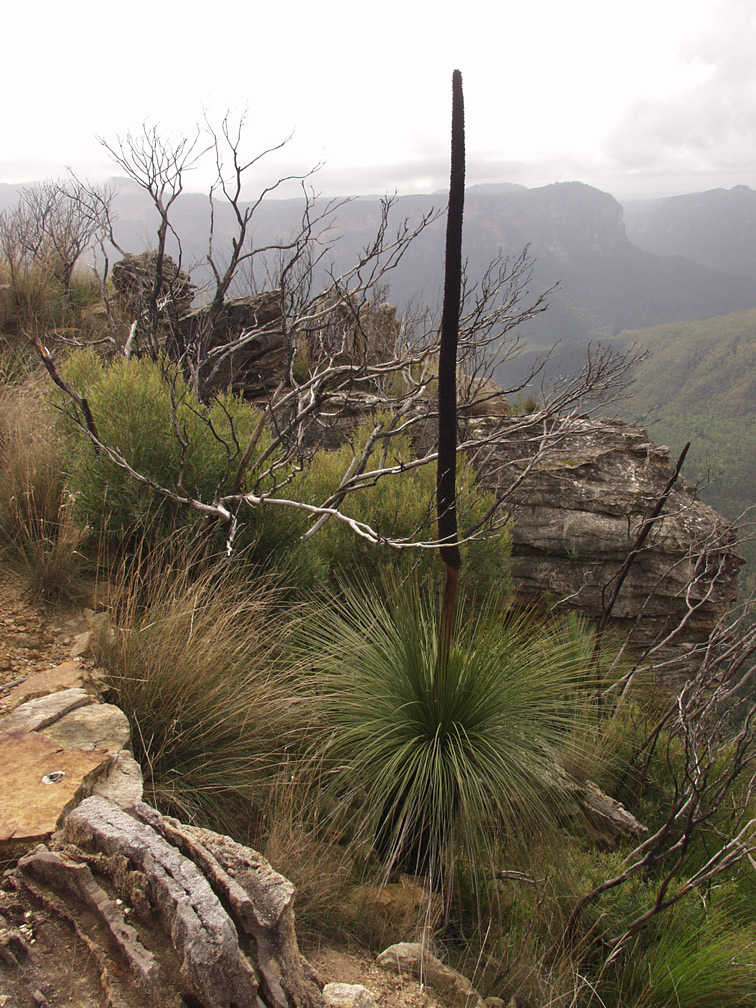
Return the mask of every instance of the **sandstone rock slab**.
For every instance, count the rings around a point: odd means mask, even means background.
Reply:
[[[108,752],[66,750],[49,739],[34,732],[12,731],[0,734],[0,852],[9,857],[18,855],[56,830],[65,814],[84,795],[89,794],[95,780],[109,765],[111,758]]]
[[[111,704],[95,703],[68,712],[63,716],[44,729],[44,734],[65,749],[104,750],[115,753],[128,747],[130,739],[130,726],[126,715],[117,707]]]
[[[484,1000],[474,988],[469,980],[457,971],[443,963],[420,942],[400,942],[389,947],[376,958],[378,964],[404,974],[419,978],[443,996],[451,1008],[486,1008]]]
[[[54,723],[67,714],[92,702],[92,698],[83,687],[75,687],[37,697],[22,704],[9,714],[0,719],[0,732],[20,731],[41,731]]]
[[[10,711],[27,701],[52,693],[71,688],[85,688],[88,682],[88,673],[78,661],[69,661],[61,664],[49,670],[43,671],[27,677],[23,682],[9,691],[7,696],[3,698],[3,709]]]

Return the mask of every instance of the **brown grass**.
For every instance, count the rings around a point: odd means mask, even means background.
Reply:
[[[146,800],[182,819],[228,833],[243,841],[255,828],[272,782],[297,746],[297,731],[301,717],[301,677],[285,655],[285,642],[297,615],[282,610],[279,588],[269,579],[250,576],[241,563],[221,559],[200,564],[192,562],[190,547],[175,541],[125,562],[114,578],[109,625],[100,636],[96,659],[106,670],[114,701],[126,712],[132,726],[134,752],[145,774]]]
[[[74,519],[71,499],[66,489],[59,444],[44,400],[41,381],[31,376],[23,384],[0,387],[0,536],[7,558],[20,571],[35,594],[47,600],[75,597],[81,591],[84,559],[79,549],[85,534]]]

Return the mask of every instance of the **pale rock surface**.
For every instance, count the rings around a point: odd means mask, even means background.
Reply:
[[[0,732],[21,731],[42,731],[67,714],[91,703],[93,698],[81,686],[38,697],[20,705],[13,711],[0,720]]]
[[[30,700],[63,690],[73,688],[85,689],[89,681],[88,674],[79,661],[67,661],[51,669],[42,671],[26,677],[20,684],[9,690],[1,702],[0,710],[11,710]]]
[[[101,750],[116,752],[128,747],[130,739],[130,727],[127,717],[119,708],[112,704],[96,703],[71,711],[45,729],[45,734],[66,749]]]
[[[92,794],[106,799],[125,809],[131,808],[143,800],[143,778],[141,767],[129,751],[124,749],[116,753],[111,764],[107,768],[94,782]]]
[[[323,988],[323,998],[331,1008],[378,1008],[374,994],[364,986],[360,984],[334,983],[328,983]]]
[[[15,857],[56,830],[66,812],[75,805],[83,794],[89,793],[97,776],[106,769],[111,760],[109,752],[84,751],[76,749],[66,750],[45,736],[34,732],[11,731],[0,734],[0,857]]]
[[[378,964],[404,974],[416,977],[421,979],[444,997],[452,1008],[485,1008],[485,1002],[466,977],[457,971],[443,963],[419,942],[400,942],[389,947],[376,958]]]

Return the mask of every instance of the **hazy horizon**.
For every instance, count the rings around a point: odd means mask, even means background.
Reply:
[[[452,14],[429,4],[387,0],[378,8],[333,0],[326,7],[299,0],[277,6],[229,1],[220,17],[197,0],[188,0],[179,8],[137,0],[126,10],[84,0],[61,5],[44,0],[38,5],[14,5],[5,14],[4,72],[15,89],[4,110],[0,181],[17,184],[64,175],[68,165],[80,177],[96,180],[116,174],[96,136],[113,143],[145,124],[156,125],[165,139],[191,137],[198,122],[219,125],[228,112],[233,123],[246,111],[249,130],[242,156],[251,157],[291,136],[291,141],[250,173],[252,189],[283,175],[300,175],[322,162],[315,186],[326,195],[433,192],[447,186],[451,70],[460,68],[464,80],[469,184],[510,181],[532,187],[577,179],[626,200],[756,183],[756,9],[746,0],[637,0],[631,11],[599,0],[535,0],[526,6],[493,8],[482,0],[471,0]],[[195,179],[199,191],[211,182],[207,174]]]

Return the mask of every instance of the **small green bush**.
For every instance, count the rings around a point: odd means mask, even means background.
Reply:
[[[430,464],[385,477],[349,495],[341,506],[346,514],[370,525],[380,534],[396,539],[432,541],[436,538],[435,497],[436,465]],[[376,545],[358,536],[342,522],[332,518],[312,539],[314,549],[336,584],[357,577],[366,578],[387,569],[401,577],[413,569],[419,578],[438,582],[443,574],[436,549],[399,549],[386,545]],[[483,594],[491,588],[502,589],[508,577],[507,564],[511,549],[511,536],[506,527],[463,545],[465,585],[468,591]],[[351,443],[333,451],[320,452],[315,458],[303,483],[303,491],[308,503],[321,505],[339,484],[360,445],[365,443],[378,418],[373,418],[357,429]],[[471,467],[460,464],[458,480],[458,509],[460,530],[473,525],[488,512],[493,499],[479,487]],[[389,440],[385,466],[399,465],[414,457],[408,437],[398,436]],[[366,472],[381,465],[379,447],[368,458]]]
[[[228,484],[257,421],[257,411],[239,399],[227,394],[205,406],[194,399],[181,374],[169,362],[120,358],[108,363],[89,350],[72,354],[62,369],[67,381],[87,399],[102,442],[117,449],[134,470],[179,495],[191,495],[207,501]],[[65,457],[69,486],[78,510],[90,526],[113,538],[151,527],[156,534],[179,523],[197,523],[197,513],[140,483],[106,457],[97,454],[90,441],[67,417],[60,424],[65,437]]]
[[[737,1005],[753,1005],[756,982],[756,927],[731,918],[721,910],[695,902],[686,904],[667,916],[659,919],[656,926],[641,934],[616,960],[604,967],[595,985],[595,995],[587,1004],[612,1008],[733,1008]]]

